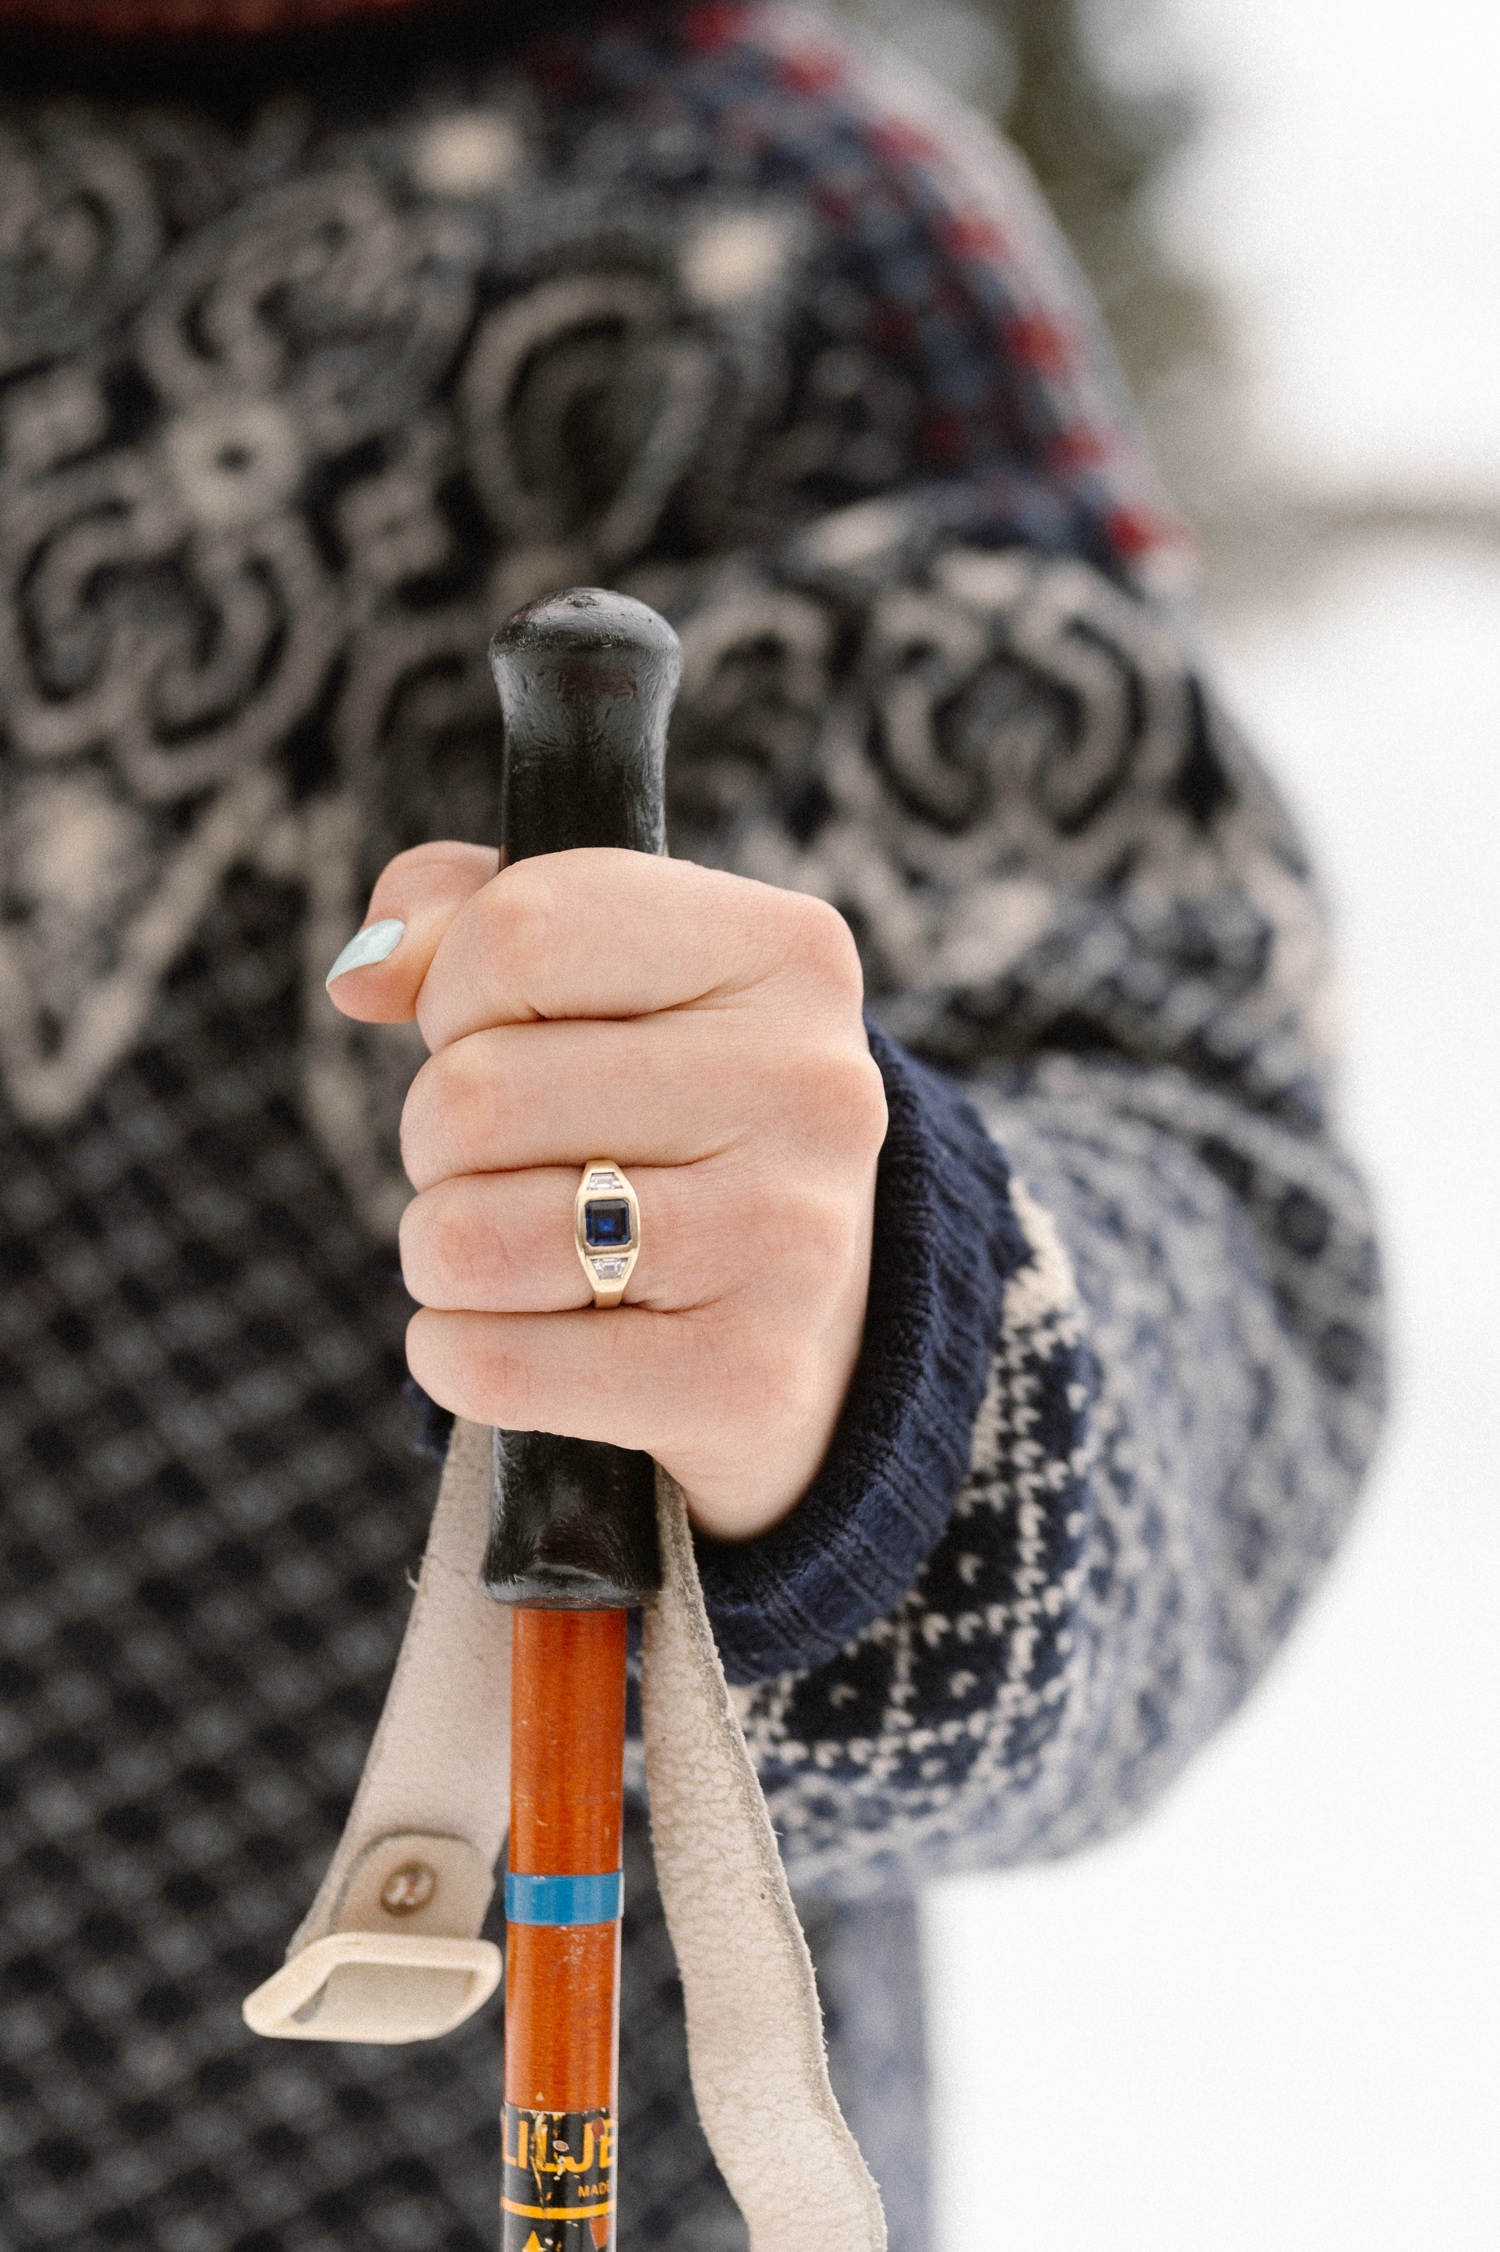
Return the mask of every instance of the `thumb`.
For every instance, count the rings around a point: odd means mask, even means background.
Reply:
[[[421,845],[395,857],[383,871],[374,888],[365,922],[335,960],[326,980],[331,1001],[346,1016],[370,1023],[408,1022],[415,1016],[417,997],[439,943],[464,904],[498,873],[496,850],[452,841]]]

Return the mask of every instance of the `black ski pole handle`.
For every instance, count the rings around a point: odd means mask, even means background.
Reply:
[[[500,867],[532,856],[582,847],[614,846],[654,853],[665,851],[664,768],[667,725],[681,673],[681,649],[671,627],[646,605],[617,593],[580,587],[524,607],[496,633],[489,652],[504,724]],[[482,1581],[491,1597],[513,1605],[571,1610],[627,1608],[649,1600],[660,1585],[652,1458],[642,1453],[545,1433],[497,1433],[495,1504]]]

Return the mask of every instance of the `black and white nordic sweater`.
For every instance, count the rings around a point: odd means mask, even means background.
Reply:
[[[510,36],[478,17],[395,19],[323,39],[106,54],[9,40],[0,59],[0,1034],[6,1806],[3,2219],[6,2252],[350,2252],[491,2242],[499,2027],[486,2019],[428,2053],[256,2044],[238,1999],[273,1968],[336,1839],[397,1644],[434,1487],[403,1404],[395,1132],[411,1044],[335,1017],[321,983],[388,854],[423,837],[495,833],[496,749],[486,636],[517,601],[572,580],[620,584],[672,615],[688,659],[671,751],[672,849],[836,901],[858,934],[890,1109],[866,1350],[829,1461],[794,1516],[747,1547],[702,1545],[705,1591],[828,1991],[837,2072],[907,2252],[923,2242],[920,2070],[910,1892],[930,1872],[1063,1854],[1141,1813],[1252,1686],[1308,1598],[1348,1519],[1380,1405],[1377,1275],[1364,1197],[1328,1132],[1324,954],[1318,893],[1284,809],[1207,687],[1165,592],[1181,552],[1073,273],[1017,164],[969,121],[807,15],[709,0]],[[672,1969],[637,1820],[627,1892],[622,2241],[729,2248],[740,2230],[690,2115]]]

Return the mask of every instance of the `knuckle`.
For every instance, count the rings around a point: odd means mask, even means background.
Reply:
[[[475,1169],[472,1160],[487,1126],[492,1128],[502,1095],[495,1076],[485,1069],[481,1043],[463,1038],[431,1055],[414,1079],[403,1107],[400,1135],[402,1160],[409,1179],[419,1191],[446,1177]]]
[[[884,1083],[879,1067],[866,1047],[848,1057],[844,1092],[845,1130],[850,1142],[863,1155],[873,1159],[884,1144],[889,1127],[889,1110]]]
[[[440,1140],[444,1109],[440,1083],[440,1068],[448,1051],[439,1051],[421,1067],[408,1090],[402,1109],[399,1133],[401,1160],[408,1178],[419,1193],[446,1171]]]
[[[843,915],[828,902],[811,894],[798,894],[796,912],[792,918],[791,949],[796,962],[830,998],[857,1006],[863,997],[863,972],[852,930]]]
[[[412,890],[422,895],[458,876],[471,880],[486,867],[489,857],[482,848],[450,839],[419,844],[394,855],[381,872],[372,892],[371,911],[377,913],[383,902],[404,899]]]
[[[383,870],[380,881],[412,873],[424,873],[433,869],[447,868],[471,856],[475,848],[445,840],[425,842],[406,849],[392,857]]]
[[[432,1295],[430,1257],[430,1213],[424,1209],[428,1197],[419,1194],[403,1211],[398,1227],[398,1253],[403,1281],[410,1294],[421,1304],[429,1303]]]
[[[427,1123],[428,1091],[423,1082],[433,1059],[420,1068],[408,1090],[402,1106],[398,1138],[402,1165],[408,1179],[420,1193],[428,1177],[427,1154]]]
[[[454,1372],[443,1326],[424,1308],[410,1318],[406,1333],[406,1356],[410,1372],[427,1393],[441,1406],[456,1410],[454,1399]]]
[[[420,1303],[436,1308],[464,1308],[474,1304],[482,1294],[477,1288],[483,1269],[471,1219],[462,1209],[462,1200],[446,1192],[446,1184],[440,1184],[416,1197],[401,1216],[398,1238],[403,1277],[409,1291]]]
[[[526,1402],[525,1370],[499,1343],[495,1324],[484,1318],[424,1308],[412,1317],[406,1333],[407,1362],[413,1376],[438,1404],[472,1420],[521,1428]]]
[[[560,907],[556,874],[537,860],[527,860],[509,865],[483,898],[486,941],[524,982],[526,968],[533,962],[545,962],[551,950]]]
[[[812,1138],[843,1165],[852,1164],[862,1172],[879,1152],[888,1130],[888,1108],[880,1069],[863,1043],[840,1042],[836,1045],[819,1047],[814,1054],[796,1059],[792,1080]]]

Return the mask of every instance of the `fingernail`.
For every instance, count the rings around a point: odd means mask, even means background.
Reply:
[[[402,939],[406,927],[403,920],[391,918],[375,922],[356,934],[340,952],[327,975],[325,984],[330,987],[335,979],[357,968],[374,965],[388,958]]]

